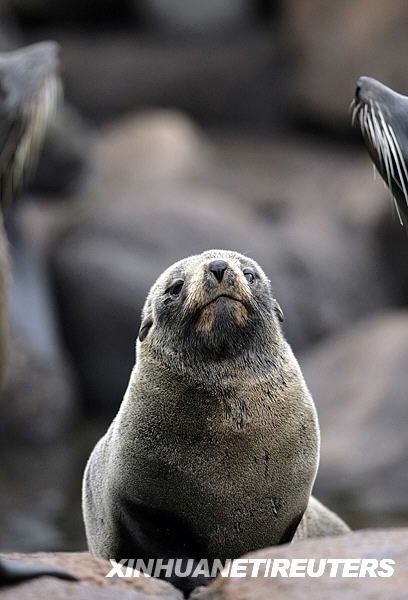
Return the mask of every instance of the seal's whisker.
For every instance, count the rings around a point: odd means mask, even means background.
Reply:
[[[397,201],[393,195],[392,194],[392,198],[395,209],[401,226],[404,224],[402,219]]]
[[[397,170],[398,174],[398,179],[395,177],[395,173],[393,173],[393,177],[396,183],[400,188],[403,193],[406,203],[407,201],[407,192],[402,173],[399,158],[395,146],[395,144],[392,138],[389,139],[390,144],[389,145],[390,151],[394,160],[395,166]],[[386,135],[389,135],[388,130]]]
[[[402,151],[393,127],[388,123],[381,107],[377,101],[370,99],[363,103],[355,99],[351,103],[350,108],[352,112],[352,124],[355,125],[358,118],[362,135],[374,158],[373,169],[374,179],[377,173],[381,174],[386,188],[390,192],[400,223],[403,224],[402,215],[404,211],[396,191],[398,189],[403,197],[403,201],[408,207],[408,171],[403,156]]]
[[[374,130],[374,127],[372,121],[372,115],[370,111],[367,118],[368,129],[367,130],[368,137],[369,135],[369,140],[371,144],[378,154],[378,146]]]
[[[393,139],[390,134],[382,112],[380,110],[379,114],[381,121],[384,134],[386,141],[389,154],[389,158],[391,167],[391,176],[398,185],[400,183],[403,187],[405,199],[406,199],[406,193],[405,184],[403,183],[403,179],[400,167],[397,153],[395,149],[395,145]],[[397,179],[394,168],[394,163],[398,173],[398,175],[401,181]]]
[[[352,114],[352,124],[354,127],[355,123],[357,114],[361,108],[361,104],[359,103],[354,106]]]
[[[380,119],[379,128],[381,132],[381,138],[383,153],[385,167],[387,176],[387,180],[389,188],[391,189],[391,179],[395,179],[394,168],[391,153],[390,143],[389,136],[387,136],[385,121],[382,113],[379,108],[378,113]]]
[[[405,184],[408,180],[408,175],[404,159],[403,158],[400,146],[397,139],[393,129],[389,124],[388,129],[394,143],[394,147],[396,152],[398,156],[398,160],[397,163],[402,170],[402,174],[400,171],[400,177],[405,199],[408,205],[408,197],[407,190]]]
[[[373,123],[375,132],[375,136],[377,141],[377,146],[376,146],[378,154],[379,160],[381,166],[384,167],[384,162],[383,155],[384,151],[383,148],[384,144],[383,142],[383,138],[380,125],[378,122],[377,116],[375,112],[373,112]]]
[[[48,123],[55,117],[57,106],[61,91],[58,77],[53,74],[47,77],[38,91],[27,98],[21,110],[15,115],[0,154],[1,171],[0,176],[0,195],[3,206],[8,204],[15,192],[17,192],[26,176],[33,170],[37,161]]]
[[[380,161],[382,160],[381,152],[381,148],[380,141],[382,135],[378,136],[378,127],[376,119],[376,115],[372,104],[370,101],[370,109],[369,118],[371,138],[372,144],[378,156]]]

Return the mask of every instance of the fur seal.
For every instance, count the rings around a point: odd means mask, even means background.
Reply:
[[[83,510],[87,539],[91,553],[102,558],[138,558],[221,559],[234,558],[255,549],[291,541],[307,508],[319,461],[319,429],[315,407],[297,362],[281,331],[282,311],[273,296],[268,278],[256,262],[234,251],[212,250],[180,261],[166,270],[152,287],[145,303],[137,344],[137,359],[120,409],[106,434],[95,446],[85,470],[83,484]],[[186,592],[207,581],[170,576],[169,580]],[[347,528],[329,517],[331,533],[341,533]],[[328,515],[330,511],[319,505],[316,513]],[[309,534],[304,527],[301,537]]]
[[[408,97],[400,94],[371,77],[359,77],[356,86],[355,97],[352,103],[353,112],[352,123],[359,122],[364,141],[373,163],[391,192],[399,219],[401,224],[408,225],[408,101]]]
[[[0,53],[0,195],[3,208],[13,199],[34,166],[43,141],[46,128],[55,111],[60,89],[60,81],[58,75],[58,45],[53,41],[37,43],[11,52]]]
[[[58,45],[53,41],[37,43],[11,52],[0,53],[0,206],[4,210],[22,187],[27,177],[34,166],[36,158],[41,147],[47,125],[54,115],[60,88],[58,56]],[[6,235],[2,219],[0,225],[0,384],[3,380],[6,361],[6,352],[8,328],[8,320],[6,302],[6,294],[9,262]]]
[[[2,209],[6,206],[21,187],[33,166],[43,140],[46,127],[54,112],[59,90],[58,63],[58,45],[53,42],[42,42],[16,51],[0,54],[0,197]],[[57,567],[42,565],[30,565],[17,560],[0,559],[0,586],[43,576],[53,576],[69,580],[76,580],[74,576]],[[0,223],[0,383],[2,382],[6,363],[6,351],[8,326],[6,293],[8,268],[7,241],[3,223]]]

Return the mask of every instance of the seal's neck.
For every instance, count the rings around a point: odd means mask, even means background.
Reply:
[[[135,380],[144,373],[154,373],[155,382],[165,385],[170,389],[177,389],[177,394],[182,390],[193,390],[204,393],[209,397],[224,394],[228,396],[232,390],[236,392],[252,386],[260,385],[273,377],[275,385],[279,386],[279,382],[282,378],[282,373],[287,373],[288,366],[287,361],[288,345],[284,339],[272,341],[262,347],[261,351],[248,348],[233,356],[221,357],[204,356],[200,353],[195,355],[193,350],[187,353],[183,351],[173,351],[164,346],[152,346],[148,349],[140,348],[133,377]]]

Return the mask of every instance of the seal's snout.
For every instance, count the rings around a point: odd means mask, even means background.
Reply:
[[[371,77],[366,76],[362,76],[356,81],[355,96],[355,101],[356,105],[361,104],[361,105],[373,103],[379,103],[382,107],[386,104],[390,103],[396,94],[392,89],[387,87],[379,81]]]
[[[375,88],[376,80],[366,76],[362,76],[356,81],[355,96],[355,100],[357,103],[366,101],[370,93]]]
[[[357,103],[360,102],[360,98],[361,86],[360,80],[358,80],[356,84],[355,93],[355,100]]]
[[[210,272],[212,273],[219,283],[221,283],[223,279],[225,271],[227,270],[228,266],[227,262],[223,260],[215,260],[211,262],[210,263],[208,267]]]

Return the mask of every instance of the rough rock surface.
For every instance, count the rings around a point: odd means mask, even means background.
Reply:
[[[8,348],[8,363],[4,385],[1,392],[0,405],[0,434],[3,442],[6,437],[11,441],[46,442],[59,441],[67,432],[72,423],[75,412],[75,396],[72,385],[72,379],[69,370],[62,360],[54,356],[43,357],[40,353],[23,338],[13,335]]]
[[[40,600],[44,598],[57,598],[61,600],[74,598],[80,600],[115,600],[119,598],[126,600],[182,600],[182,594],[169,584],[163,581],[153,578],[142,577],[134,578],[106,578],[105,576],[111,569],[110,563],[104,560],[94,559],[87,553],[51,553],[19,554],[15,553],[2,556],[12,559],[17,559],[28,563],[52,565],[62,568],[79,578],[77,582],[70,582],[50,577],[39,578],[16,585],[0,588],[0,600]]]
[[[300,578],[264,578],[262,564],[257,578],[218,578],[208,587],[195,590],[191,596],[195,600],[236,600],[269,599],[276,596],[281,600],[312,598],[318,600],[354,600],[358,597],[362,600],[405,600],[408,581],[408,548],[407,543],[408,529],[383,529],[352,532],[342,536],[304,541],[261,550],[244,556],[249,559],[291,559],[364,558],[379,561],[386,558],[395,561],[394,574],[390,577],[363,578],[347,577],[330,577],[326,574],[319,578],[304,577]],[[163,599],[181,600],[183,595],[168,583],[152,578],[104,578],[111,565],[106,561],[94,559],[87,553],[42,554],[9,554],[3,556],[37,564],[42,563],[62,567],[78,578],[79,582],[67,582],[48,577],[0,589],[0,600],[37,600],[45,597],[105,600],[112,600],[119,596],[125,600],[156,600]]]
[[[343,536],[306,541],[270,548],[246,555],[246,558],[278,559],[305,558],[367,558],[380,560],[384,558],[389,558],[395,561],[393,577],[361,578],[332,578],[325,576],[318,578],[305,577],[299,578],[219,578],[210,586],[194,593],[194,600],[267,600],[274,598],[281,600],[301,600],[305,599],[322,600],[384,600],[405,600],[408,583],[408,547],[407,543],[408,529],[377,530],[353,532]]]
[[[372,317],[359,324],[353,325],[348,331],[323,342],[312,349],[301,363],[309,387],[313,395],[318,411],[322,437],[320,466],[314,493],[347,520],[354,527],[387,525],[408,523],[408,512],[406,500],[408,493],[408,439],[406,429],[408,377],[408,311],[395,311]]]

